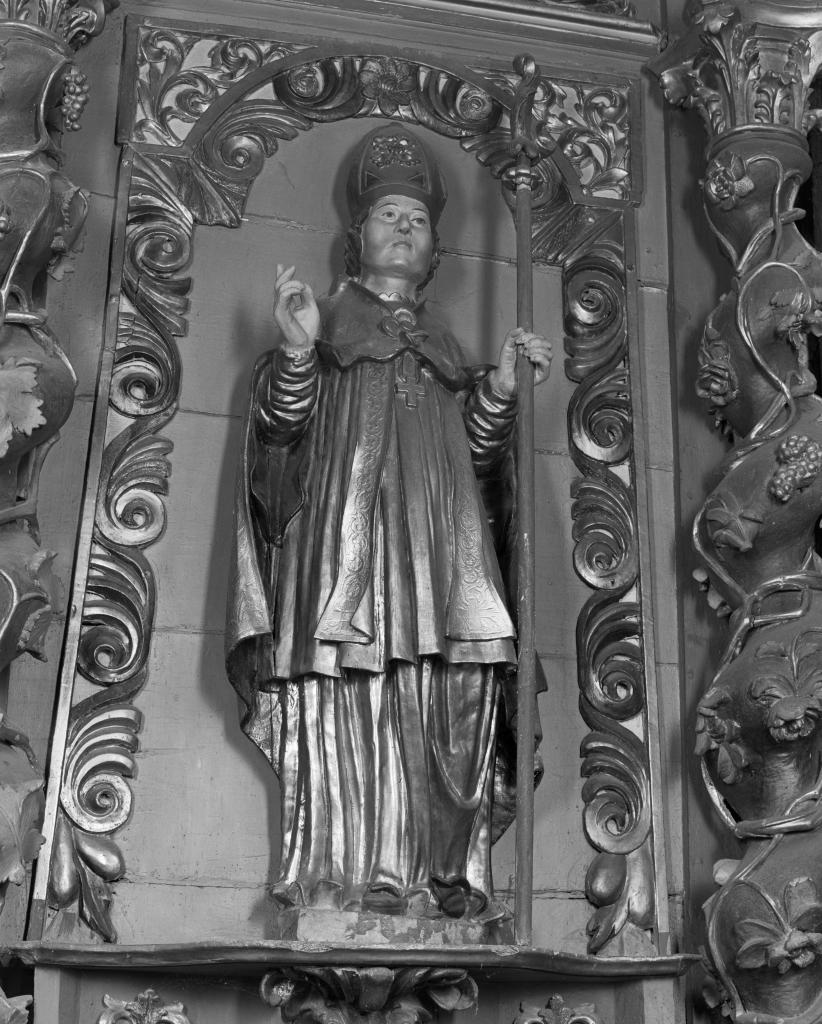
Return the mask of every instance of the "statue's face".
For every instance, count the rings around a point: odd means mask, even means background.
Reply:
[[[370,274],[405,278],[416,284],[424,280],[431,264],[433,241],[429,214],[427,208],[418,200],[401,195],[390,195],[375,202],[362,226],[362,271],[364,277]]]

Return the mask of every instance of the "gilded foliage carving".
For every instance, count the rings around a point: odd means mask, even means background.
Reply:
[[[420,124],[456,139],[500,177],[510,166],[507,113],[516,83],[508,73],[483,70],[477,73],[491,85],[489,90],[448,71],[405,58],[376,55],[337,57],[315,48],[231,37],[207,37],[149,23],[141,26],[137,46],[138,70],[131,137],[134,142],[156,142],[194,152],[194,163],[179,178],[187,202],[202,223],[238,223],[250,185],[263,163],[284,142],[317,124],[354,117],[381,115]],[[560,151],[583,194],[620,201],[630,197],[628,88],[568,83],[542,78],[535,113],[545,124],[545,152]],[[551,161],[541,161],[535,172],[543,181],[537,203],[537,222],[554,222],[557,210],[550,209],[561,183]]]
[[[652,926],[655,909],[651,827],[649,752],[645,743],[621,722],[644,721],[645,686],[640,605],[628,596],[639,575],[635,493],[613,469],[632,464],[632,415],[629,386],[623,268],[620,249],[615,243],[601,243],[598,249],[565,265],[566,374],[579,384],[567,411],[573,460],[583,475],[572,486],[576,572],[594,590],[576,622],[581,715],[591,730],[581,746],[585,833],[597,852],[586,874],[586,895],[596,908],[588,924],[589,952],[599,952],[629,924],[644,929]]]
[[[143,715],[131,703],[145,683],[156,600],[155,576],[144,550],[161,536],[165,527],[164,497],[168,494],[171,442],[158,434],[175,411],[180,384],[180,361],[175,338],[185,332],[190,280],[184,273],[190,261],[193,219],[171,186],[161,164],[135,157],[131,181],[123,285],[110,396],[112,407],[133,420],[104,449],[93,546],[89,564],[76,670],[102,691],[71,709],[49,895],[51,905],[61,910],[77,902],[82,919],[108,942],[117,941],[111,915],[112,883],[124,875],[127,866],[113,834],[128,822],[132,805],[131,786]]]
[[[283,1020],[303,1024],[331,1024],[334,1020],[346,1024],[425,1024],[434,1019],[438,1011],[451,1012],[476,1008],[477,984],[466,971],[452,968],[389,968],[385,967],[351,968],[318,967],[314,968],[281,968],[266,975],[261,982],[260,993],[264,1003],[280,1009]]]
[[[808,105],[809,88],[820,64],[820,29],[799,10],[753,14],[747,7],[711,1],[691,7],[689,32],[651,63],[671,101],[698,109],[711,136],[701,188],[706,217],[734,271],[732,286],[708,318],[698,357],[697,394],[710,403],[716,424],[731,444],[721,479],[698,512],[693,529],[700,579],[711,607],[727,624],[722,655],[698,706],[695,742],[707,788],[722,822],[743,843],[741,859],[716,864],[717,890],[705,906],[710,958],[706,1001],[732,1020],[809,1024],[822,1014],[822,966],[818,963],[822,876],[814,866],[821,820],[819,767],[822,628],[821,578],[814,534],[822,506],[819,472],[822,465],[821,401],[809,365],[809,348],[818,341],[822,258],[800,235],[794,223],[802,214],[792,206],[799,186],[812,170],[805,135],[820,115]]]
[[[14,21],[37,28],[63,41],[73,49],[77,49],[102,32],[105,25],[107,14],[119,6],[119,0],[0,0],[0,19]]]
[[[148,989],[131,1000],[125,1001],[106,995],[102,999],[106,1008],[97,1019],[97,1024],[191,1024],[182,1003],[165,1003],[153,989]]]

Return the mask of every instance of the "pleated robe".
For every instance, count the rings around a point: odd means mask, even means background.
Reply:
[[[476,476],[492,474],[510,443],[516,403],[493,393],[485,373],[466,369],[458,343],[422,304],[412,311],[384,301],[349,280],[320,304],[322,323],[316,350],[295,359],[280,349],[263,358],[255,374],[237,506],[237,548],[229,622],[229,676],[248,706],[243,727],[268,755],[280,778],[282,815],[280,875],[274,891],[282,903],[356,908],[365,895],[388,891],[424,912],[434,883],[468,882],[479,908],[491,894],[490,827],[499,700],[498,669],[514,664],[514,627],[504,604],[501,577]]]

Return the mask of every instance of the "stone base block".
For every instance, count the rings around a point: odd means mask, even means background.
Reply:
[[[508,944],[514,942],[510,918],[487,922],[446,917],[430,918],[380,914],[367,911],[347,911],[307,908],[288,908],[275,913],[273,938],[280,940],[311,943],[381,945],[423,944],[430,946]]]

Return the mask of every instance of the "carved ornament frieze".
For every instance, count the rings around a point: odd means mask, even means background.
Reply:
[[[156,601],[154,570],[143,551],[163,534],[172,444],[159,433],[175,412],[181,381],[181,366],[175,338],[185,332],[190,279],[183,275],[191,256],[192,219],[158,167],[134,157],[127,224],[123,284],[109,394],[110,406],[131,422],[112,438],[103,452],[100,488],[78,645],[77,672],[101,691],[70,709],[49,887],[49,904],[58,911],[77,904],[82,920],[109,943],[117,940],[111,916],[112,883],[124,875],[127,866],[113,834],[128,822],[132,806],[131,786],[143,714],[131,703],[145,684]]]
[[[255,159],[247,144],[256,138],[270,156],[279,139],[285,140],[317,124],[351,117],[384,116],[421,124],[460,140],[499,176],[512,164],[505,143],[508,120],[506,111],[513,99],[516,77],[502,71],[480,70],[476,73],[506,94],[502,105],[492,93],[449,72],[399,55],[336,56],[325,50],[284,42],[263,42],[237,37],[212,37],[149,23],[139,26],[136,42],[138,67],[127,138],[135,142],[157,143],[178,148],[204,133],[209,112],[228,105],[227,92],[244,108],[223,121],[215,134],[221,148],[244,126],[250,133],[243,150],[227,150],[218,163],[212,143],[210,157],[203,151],[204,167],[224,171],[233,165],[238,177],[249,173]],[[603,86],[542,78],[534,112],[544,124],[546,152],[557,148],[568,161],[583,195],[604,200],[625,200],[630,196],[629,89],[625,84]],[[544,189],[543,202],[551,201],[557,183]],[[551,166],[542,164],[543,175]]]

